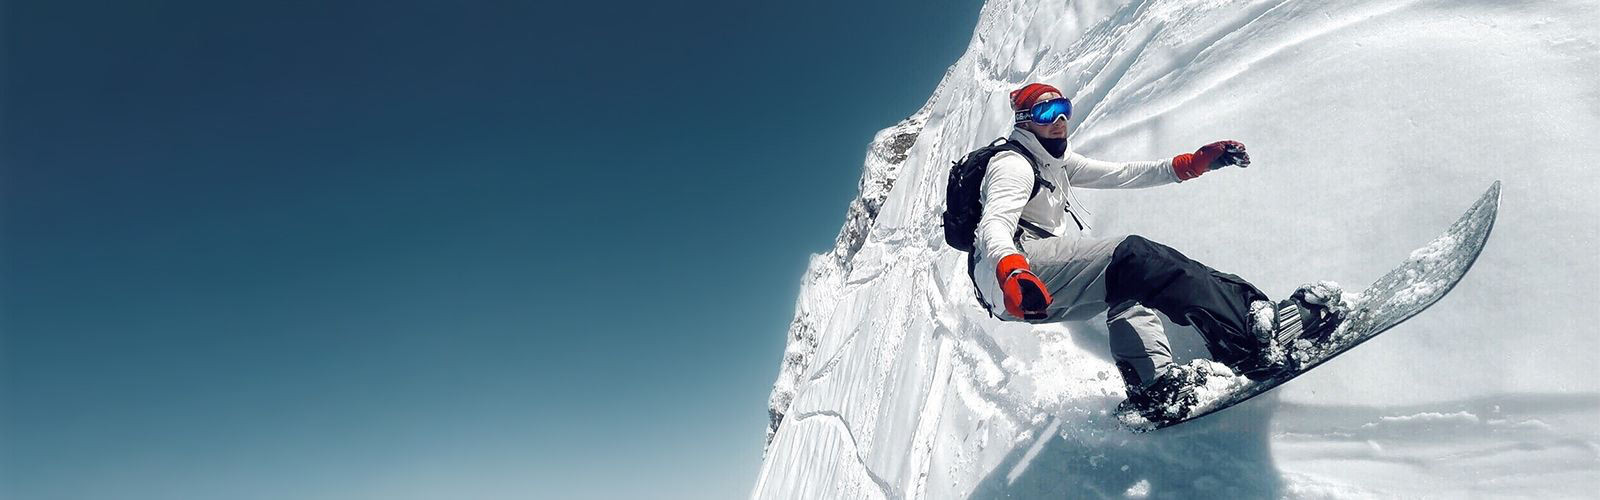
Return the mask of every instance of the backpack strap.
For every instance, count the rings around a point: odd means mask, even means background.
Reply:
[[[1035,178],[1035,182],[1030,195],[1030,200],[1037,195],[1041,188],[1047,188],[1054,191],[1057,186],[1043,178],[1036,158],[1025,146],[1005,138],[1001,138],[990,145],[1015,152],[1024,157],[1033,169]],[[1020,238],[1023,228],[1040,234],[1045,237],[1054,237],[1053,233],[1025,220],[1019,219],[1019,229],[1015,237]],[[1063,209],[1082,231],[1088,228],[1071,208],[1070,202]]]
[[[1055,185],[1042,177],[1037,158],[1023,145],[1005,138],[1001,138],[991,144],[991,146],[1014,152],[1020,155],[1029,163],[1033,170],[1034,176],[1034,184],[1030,195],[1030,199],[1038,194],[1041,188],[1047,188],[1053,191],[1057,188]]]
[[[1000,138],[990,146],[1018,153],[1029,163],[1033,170],[1034,176],[1034,182],[1029,199],[1037,196],[1041,189],[1049,189],[1053,191],[1057,188],[1054,184],[1043,178],[1036,157],[1023,145],[1005,138]],[[1041,238],[1054,237],[1053,233],[1038,225],[1019,217],[1017,229],[1013,236],[1014,240],[1020,242],[1021,237],[1025,231],[1033,233]]]

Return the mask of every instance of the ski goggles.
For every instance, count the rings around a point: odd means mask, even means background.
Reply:
[[[1054,123],[1057,119],[1064,118],[1071,119],[1071,102],[1066,98],[1057,98],[1038,103],[1028,109],[1016,111],[1014,118],[1017,123],[1028,121],[1041,125],[1048,125]]]

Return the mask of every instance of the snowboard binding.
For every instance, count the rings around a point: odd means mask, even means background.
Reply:
[[[1257,301],[1251,305],[1252,331],[1259,343],[1259,350],[1254,357],[1241,364],[1235,371],[1254,380],[1262,380],[1285,373],[1298,371],[1316,349],[1328,344],[1330,339],[1349,314],[1349,307],[1342,297],[1342,289],[1335,282],[1324,281],[1300,286],[1290,297],[1274,305],[1267,301]]]
[[[1119,405],[1118,413],[1135,412],[1156,425],[1166,425],[1186,419],[1198,403],[1196,388],[1206,385],[1210,372],[1208,364],[1196,362],[1187,365],[1175,365],[1147,387],[1128,387],[1128,398]]]

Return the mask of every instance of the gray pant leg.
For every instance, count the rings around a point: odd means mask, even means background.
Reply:
[[[1022,241],[1022,250],[1028,260],[1031,271],[1044,282],[1053,298],[1045,319],[1034,321],[1041,323],[1088,319],[1107,310],[1105,272],[1110,263],[1113,252],[1124,237],[1102,238],[1053,237],[1049,238]]]
[[[1119,236],[1108,238],[1057,237],[1022,241],[1022,248],[1032,270],[1049,289],[1053,300],[1042,323],[1089,319],[1102,312],[1106,313],[1112,354],[1128,385],[1145,386],[1173,365],[1171,351],[1161,321],[1154,311],[1133,302],[1124,302],[1111,309],[1106,302],[1105,271],[1110,264],[1113,253],[1124,237]]]
[[[1162,324],[1155,312],[1134,302],[1123,302],[1109,311],[1107,324],[1109,332],[1110,349],[1119,370],[1129,386],[1147,386],[1173,365],[1171,350]]]

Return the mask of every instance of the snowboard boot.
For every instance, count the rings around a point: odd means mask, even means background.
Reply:
[[[1173,366],[1146,387],[1129,387],[1127,400],[1123,401],[1120,406],[1136,411],[1146,419],[1159,425],[1164,425],[1182,420],[1188,417],[1199,401],[1194,388],[1205,385],[1209,371],[1193,364]]]
[[[1255,301],[1251,305],[1252,332],[1259,344],[1257,353],[1233,368],[1235,372],[1255,380],[1262,380],[1298,370],[1311,351],[1320,346],[1335,332],[1350,310],[1342,299],[1342,289],[1331,280],[1301,286],[1288,298],[1275,305],[1267,301]]]

